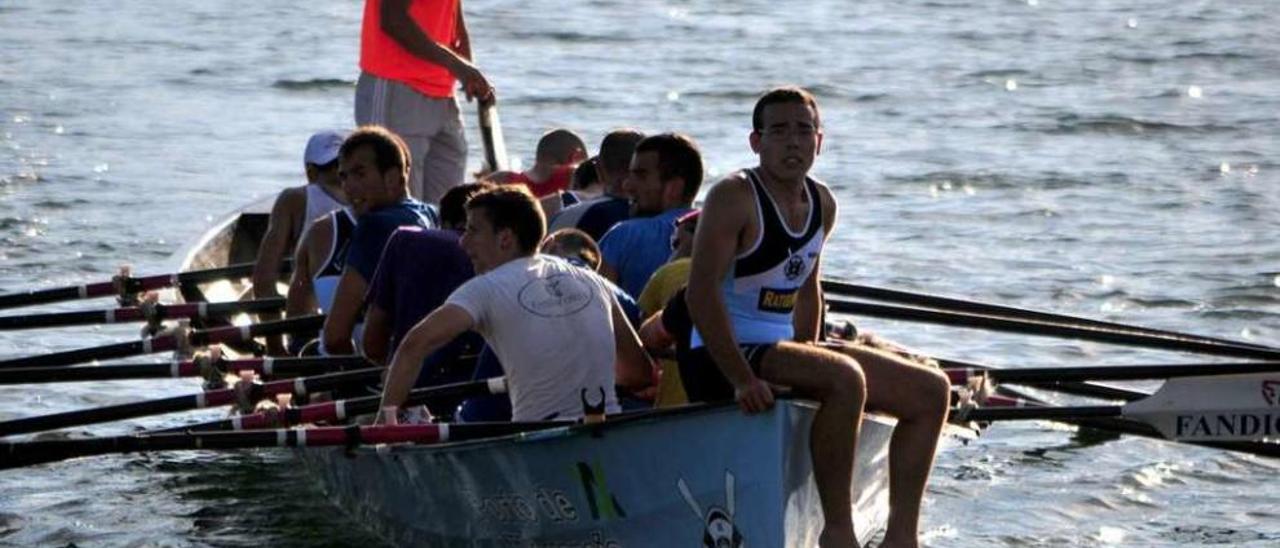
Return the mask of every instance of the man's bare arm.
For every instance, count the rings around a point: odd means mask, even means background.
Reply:
[[[465,57],[447,47],[432,40],[417,24],[408,13],[411,0],[383,0],[380,7],[380,29],[412,55],[445,68],[461,82],[468,96],[488,100],[492,93],[492,88],[481,72],[468,59],[470,55],[469,38],[467,42],[467,52]]]
[[[421,368],[423,359],[473,327],[474,321],[470,314],[463,308],[453,304],[445,304],[431,313],[408,332],[395,353],[384,387],[380,408],[402,405],[415,382]]]
[[[642,344],[646,350],[653,354],[668,350],[675,342],[674,338],[668,333],[662,322],[662,312],[660,311],[651,316],[643,322],[638,333]]]
[[[720,286],[728,272],[737,250],[740,236],[751,220],[747,213],[752,211],[750,189],[742,178],[734,177],[716,184],[708,193],[697,228],[686,299],[690,314],[713,360],[733,386],[743,409],[749,412],[762,411],[772,405],[772,396],[766,384],[756,377],[737,345]]]
[[[794,340],[800,342],[813,342],[817,340],[822,326],[822,314],[825,300],[821,288],[821,255],[815,259],[814,268],[798,292],[793,318]],[[823,238],[828,238],[833,230],[837,214],[836,203],[826,186],[819,186],[819,198],[824,214]]]
[[[391,319],[384,309],[377,304],[370,302],[365,318],[362,349],[365,356],[374,363],[385,364],[390,350],[391,328]]]
[[[280,295],[276,285],[280,277],[281,263],[302,223],[301,217],[305,208],[305,193],[293,188],[282,190],[274,203],[269,219],[269,223],[259,248],[252,275],[253,293],[256,298],[274,297]]]
[[[364,301],[368,286],[367,280],[353,268],[347,266],[340,278],[335,293],[334,301],[327,316],[322,333],[322,340],[326,353],[333,355],[354,354],[351,338],[358,318],[364,307]]]
[[[654,380],[652,375],[655,365],[652,359],[644,349],[637,335],[615,298],[612,305],[612,317],[616,354],[616,363],[615,368],[616,384],[632,390],[637,390],[651,385]]]

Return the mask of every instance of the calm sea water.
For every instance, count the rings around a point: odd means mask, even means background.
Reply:
[[[835,187],[843,209],[826,273],[869,283],[1274,344],[1280,342],[1280,198],[1276,189],[1280,170],[1280,18],[1270,2],[1052,1],[762,2],[530,2],[475,0],[465,5],[478,58],[499,89],[508,144],[527,158],[539,133],[556,125],[572,127],[593,143],[617,125],[687,132],[700,141],[713,176],[752,163],[746,140],[753,97],[771,84],[800,83],[819,94],[827,138],[816,172]],[[45,2],[18,0],[0,3],[0,288],[5,291],[104,279],[122,262],[148,273],[170,269],[173,255],[227,210],[302,180],[301,145],[316,128],[350,126],[361,1]],[[1100,439],[1044,424],[998,425],[977,442],[940,456],[925,513],[926,542],[932,546],[1280,545],[1280,462],[1141,439]],[[278,454],[154,455],[94,459],[0,474],[0,545],[347,545],[371,542]],[[859,323],[930,353],[1012,367],[1203,361],[1200,357],[866,319]],[[171,381],[0,388],[0,419],[191,392],[196,387]],[[16,356],[126,340],[131,327],[0,334],[0,356]],[[181,420],[170,416],[92,429],[101,434]]]

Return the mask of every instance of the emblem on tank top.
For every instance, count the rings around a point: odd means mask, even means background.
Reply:
[[[518,294],[518,300],[521,306],[530,313],[543,317],[561,317],[571,315],[578,312],[589,305],[593,298],[591,288],[587,281],[565,274],[557,274],[546,278],[533,280],[525,284]]]
[[[787,280],[794,280],[801,276],[804,273],[806,264],[804,257],[800,254],[791,254],[784,267],[784,274]]]

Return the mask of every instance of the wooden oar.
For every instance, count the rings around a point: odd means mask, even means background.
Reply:
[[[0,296],[0,309],[80,299],[135,294],[147,291],[186,284],[193,284],[221,280],[247,277],[252,273],[253,263],[242,263],[224,267],[148,276],[142,277],[118,276],[109,281],[62,287],[37,290],[29,290]],[[285,261],[281,268],[286,272],[291,269],[291,261]]]
[[[162,335],[141,340],[5,360],[0,360],[0,369],[20,367],[54,366],[69,365],[91,361],[124,357],[176,350],[189,345],[195,347],[217,344],[228,344],[248,341],[256,337],[276,334],[319,330],[324,324],[324,315],[310,315],[243,326],[232,326],[193,331],[186,334],[178,333]]]
[[[861,315],[907,321],[915,321],[962,327],[967,327],[1052,337],[1071,338],[1175,351],[1182,351],[1231,357],[1270,360],[1280,360],[1280,351],[1252,346],[1204,341],[1168,335],[1147,334],[1117,331],[1099,327],[1070,326],[1029,320],[1017,320],[994,316],[875,304],[827,298],[826,303],[832,312]]]
[[[994,381],[1021,384],[1033,384],[1091,380],[1117,381],[1174,378],[1183,377],[1262,373],[1272,373],[1280,375],[1280,362],[1243,362],[1239,363],[1218,363],[1066,367],[1021,368],[1013,369],[946,369],[947,376],[956,384],[963,384],[976,377],[985,377]]]
[[[966,420],[986,421],[1009,420],[1073,420],[1110,417],[1121,417],[1148,424],[1168,439],[1189,442],[1280,442],[1280,373],[1175,378],[1166,381],[1160,389],[1149,397],[1123,405],[1044,407],[985,407],[963,411]]]
[[[496,105],[496,93],[487,100],[480,101],[477,108],[485,162],[487,169],[491,172],[502,171],[508,169],[508,156],[503,132]]]
[[[1253,347],[1280,352],[1280,348],[1247,342],[1144,327],[987,303],[855,284],[838,280],[827,279],[822,282],[823,290],[829,294],[924,307],[947,311],[969,313],[1068,326],[1091,327],[1120,332],[1168,336],[1211,343]]]
[[[354,446],[403,443],[428,444],[506,436],[525,432],[555,428],[571,428],[573,421],[547,421],[543,422],[506,422],[484,423],[321,427],[221,432],[179,433],[121,436],[83,439],[0,442],[0,469],[8,469],[75,458],[115,453],[125,453],[142,451],[284,447],[299,447]]]
[[[171,319],[197,319],[220,318],[241,313],[255,313],[281,310],[285,304],[285,299],[281,297],[256,300],[209,303],[197,303],[165,305],[160,304],[115,308],[111,309],[35,314],[16,316],[0,316],[0,330],[14,330],[84,325],[166,320]]]
[[[0,369],[0,385],[134,379],[204,377],[214,374],[236,374],[242,371],[250,371],[267,378],[276,377],[286,377],[327,372],[344,369],[371,367],[375,365],[362,356],[327,356],[292,358],[259,358],[228,360],[179,360],[162,363],[122,364],[95,366],[62,366]]]
[[[0,437],[28,433],[39,432],[74,426],[80,426],[166,413],[192,410],[238,403],[253,405],[262,399],[281,394],[291,394],[301,396],[317,391],[328,390],[344,386],[378,383],[385,370],[381,367],[365,369],[262,383],[255,383],[243,389],[233,388],[207,391],[202,393],[44,415],[0,422]]]
[[[351,398],[282,409],[276,409],[257,413],[240,415],[227,419],[153,431],[148,433],[164,433],[229,430],[245,430],[299,425],[320,422],[334,422],[361,415],[378,412],[381,394],[361,397]],[[507,393],[505,379],[499,378],[463,382],[411,390],[402,407],[422,405],[438,400]]]

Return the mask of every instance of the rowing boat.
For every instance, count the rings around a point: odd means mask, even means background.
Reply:
[[[298,449],[297,455],[336,503],[379,534],[398,545],[621,546],[625,545],[814,546],[823,523],[809,453],[809,429],[815,409],[809,402],[783,398],[770,412],[748,417],[732,406],[690,406],[584,425],[444,445]],[[871,539],[885,527],[888,510],[887,455],[893,420],[868,414],[861,429],[853,483],[855,528],[859,539]],[[267,218],[269,202],[256,202],[220,221],[193,245],[181,263],[184,270],[215,267],[253,259]],[[240,280],[180,287],[184,300],[233,300],[247,289]]]

